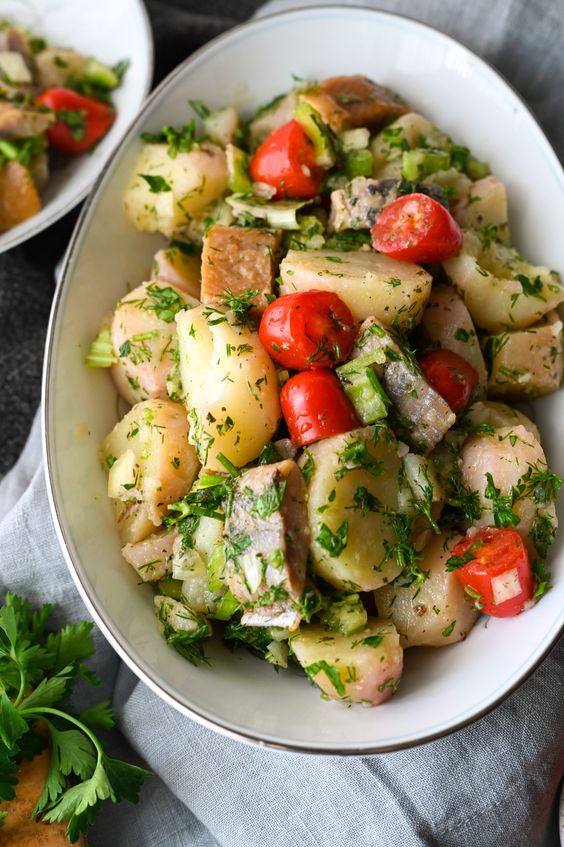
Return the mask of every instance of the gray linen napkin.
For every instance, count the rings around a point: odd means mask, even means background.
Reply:
[[[122,755],[127,741],[130,755],[141,756],[156,775],[145,787],[139,807],[107,807],[90,835],[90,847],[214,847],[280,847],[290,843],[301,847],[343,843],[360,847],[415,847],[420,845],[494,847],[533,847],[541,844],[563,769],[564,641],[560,643],[524,685],[492,713],[457,734],[411,751],[358,759],[318,758],[248,747],[219,736],[176,713],[136,679],[97,632],[98,652],[94,663],[104,682],[96,697],[112,693],[122,736],[113,738],[114,751]],[[564,149],[564,118],[558,101],[564,88],[564,59],[560,52],[564,27],[563,2],[498,0],[496,5],[480,0],[469,3],[428,0],[424,7],[413,0],[381,1],[378,6],[416,15],[460,37],[499,66],[528,97],[563,155]],[[61,555],[49,512],[40,457],[38,421],[20,461],[0,486],[0,597],[6,589],[26,594],[36,603],[55,602],[57,623],[87,616]],[[276,0],[264,9],[265,13],[295,5]],[[547,844],[558,845],[554,821]]]

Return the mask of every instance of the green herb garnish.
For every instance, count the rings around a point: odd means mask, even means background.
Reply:
[[[98,677],[82,662],[93,655],[92,622],[65,625],[58,633],[46,633],[52,610],[50,605],[44,605],[40,611],[32,613],[28,601],[8,592],[0,612],[0,800],[13,800],[20,758],[33,756],[44,746],[34,730],[38,720],[46,727],[51,754],[51,764],[33,814],[47,822],[67,822],[67,837],[73,843],[88,830],[104,800],[137,802],[142,784],[149,772],[139,767],[109,757],[94,730],[111,728],[114,724],[109,702],[104,701],[78,714],[68,711],[65,704],[78,677],[96,685]]]

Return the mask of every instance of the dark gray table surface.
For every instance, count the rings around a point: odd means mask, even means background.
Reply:
[[[0,256],[0,477],[14,464],[26,440],[34,414],[40,401],[42,360],[50,306],[54,291],[54,270],[70,237],[80,209],[76,209],[52,227],[18,247]],[[193,51],[221,32],[248,18],[260,4],[262,0],[208,0],[204,4],[198,0],[147,0],[146,4],[150,15],[155,43],[155,85]]]

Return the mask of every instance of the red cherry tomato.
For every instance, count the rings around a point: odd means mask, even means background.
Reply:
[[[462,246],[463,238],[460,228],[446,208],[430,197],[420,193],[412,193],[398,198],[389,204],[380,212],[371,231],[374,249],[398,260],[419,263],[441,262],[457,254]]]
[[[303,371],[293,376],[283,385],[280,396],[281,409],[289,431],[292,442],[295,446],[303,446],[318,440],[349,431],[360,425],[353,406],[342,389],[338,378],[332,371],[324,369]]]
[[[466,598],[477,608],[489,615],[497,617],[513,616],[522,612],[532,599],[534,588],[534,581],[527,551],[520,535],[515,529],[503,529],[492,528],[482,530],[471,537],[467,536],[454,546],[450,559],[454,557],[461,558],[465,563],[456,568],[455,572],[464,590]]]
[[[420,368],[427,381],[449,405],[456,414],[466,407],[479,381],[478,373],[465,359],[452,351],[445,349],[436,349],[423,354],[419,359]]]
[[[318,192],[323,178],[323,173],[315,164],[314,150],[313,145],[300,124],[296,120],[292,120],[271,133],[259,147],[251,159],[249,165],[250,175],[254,181],[266,183],[276,188],[278,198],[288,197],[307,198],[315,196]]]
[[[54,148],[65,154],[80,154],[84,152],[105,135],[115,119],[115,110],[109,105],[66,88],[52,88],[44,91],[37,99],[37,104],[53,110],[59,119],[47,131],[48,143]]]
[[[349,357],[356,335],[356,327],[353,316],[344,302],[334,293],[326,291],[305,291],[283,296],[272,302],[263,313],[259,329],[259,336],[263,345],[272,358],[285,368],[300,370],[311,368],[331,367]]]

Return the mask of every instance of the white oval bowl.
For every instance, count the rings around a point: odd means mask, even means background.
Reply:
[[[560,233],[564,212],[564,176],[550,145],[522,101],[488,65],[449,37],[406,18],[358,8],[332,7],[294,11],[246,24],[216,39],[180,66],[152,96],[118,152],[111,161],[81,219],[66,258],[63,281],[53,307],[44,377],[45,453],[52,509],[59,537],[76,585],[104,633],[131,669],[169,704],[204,724],[240,739],[300,751],[344,753],[382,752],[428,741],[477,719],[522,682],[554,643],[564,623],[564,533],[556,542],[551,557],[555,587],[535,608],[511,620],[481,619],[466,642],[440,650],[407,650],[405,672],[397,696],[375,710],[324,702],[302,676],[292,672],[274,673],[271,667],[243,651],[234,655],[219,643],[210,646],[211,668],[194,668],[165,644],[153,621],[151,588],[139,588],[133,570],[122,562],[104,475],[96,457],[99,443],[117,420],[116,393],[107,374],[85,368],[82,361],[100,322],[126,288],[145,280],[152,255],[163,239],[135,231],[121,213],[121,195],[139,149],[138,133],[185,120],[187,98],[198,98],[214,106],[233,101],[252,109],[290,86],[292,72],[310,80],[333,74],[360,72],[391,86],[458,140],[470,146],[478,157],[490,160],[493,170],[508,186],[515,243],[533,261],[564,270],[564,242]],[[558,472],[564,471],[564,456],[558,448],[562,435],[563,396],[561,392],[536,404],[535,414],[549,458]]]
[[[70,47],[87,56],[94,56],[111,66],[122,59],[130,59],[130,64],[121,87],[114,92],[113,99],[117,114],[111,129],[90,154],[84,154],[68,160],[63,166],[52,171],[47,185],[41,194],[42,207],[37,215],[0,234],[0,253],[12,248],[40,232],[60,219],[84,198],[101,172],[105,163],[136,116],[150,88],[153,69],[153,48],[151,28],[142,0],[99,0],[89,3],[72,0],[1,0],[0,16],[27,27],[56,47]]]

